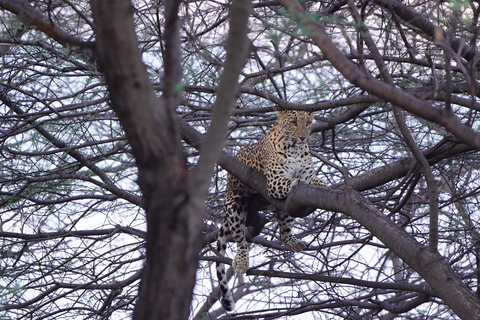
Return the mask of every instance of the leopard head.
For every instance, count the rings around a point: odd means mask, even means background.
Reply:
[[[313,112],[304,111],[296,110],[282,110],[277,112],[278,117],[276,124],[278,126],[279,130],[286,138],[294,143],[305,142],[308,138],[310,134],[312,126],[313,116]]]

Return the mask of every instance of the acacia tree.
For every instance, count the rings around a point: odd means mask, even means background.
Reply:
[[[477,115],[478,33],[479,4],[468,1],[403,3],[395,0],[319,2],[271,1],[247,2],[183,1],[47,1],[1,0],[1,161],[2,310],[6,318],[101,318],[176,319],[195,318],[275,318],[304,314],[321,318],[402,319],[477,319],[480,312],[478,297],[478,151],[480,144]],[[317,111],[311,146],[319,176],[329,182],[327,188],[298,185],[286,201],[274,201],[265,194],[264,177],[239,163],[228,154],[257,139],[273,124],[275,109],[300,109]],[[240,178],[262,195],[252,199],[250,216],[251,266],[246,276],[231,277],[238,311],[227,316],[220,308],[212,265],[220,259],[213,245],[221,218],[226,169]],[[293,254],[283,247],[268,212],[259,211],[266,199],[298,218],[296,233],[310,244],[305,252]],[[220,153],[226,136],[226,153]]]

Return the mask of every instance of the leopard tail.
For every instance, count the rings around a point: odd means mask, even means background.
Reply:
[[[225,264],[217,261],[216,264],[216,269],[217,277],[220,289],[221,296],[220,301],[224,310],[227,311],[233,311],[235,308],[235,303],[231,292],[228,286],[228,281],[225,269]],[[230,232],[227,219],[226,218],[219,230],[219,235],[217,241],[217,249],[221,257],[225,257],[226,246],[227,244],[227,239]]]

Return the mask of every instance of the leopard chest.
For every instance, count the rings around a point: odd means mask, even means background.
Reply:
[[[310,166],[310,162],[308,160],[310,156],[309,153],[308,146],[304,145],[297,145],[299,146],[285,148],[277,151],[276,155],[278,162],[276,167],[278,174],[286,178],[301,178],[306,170],[308,170]]]

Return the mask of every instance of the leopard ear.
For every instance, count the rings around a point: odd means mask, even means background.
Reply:
[[[277,115],[278,118],[282,118],[286,116],[287,116],[288,111],[286,110],[278,110],[276,111]]]

